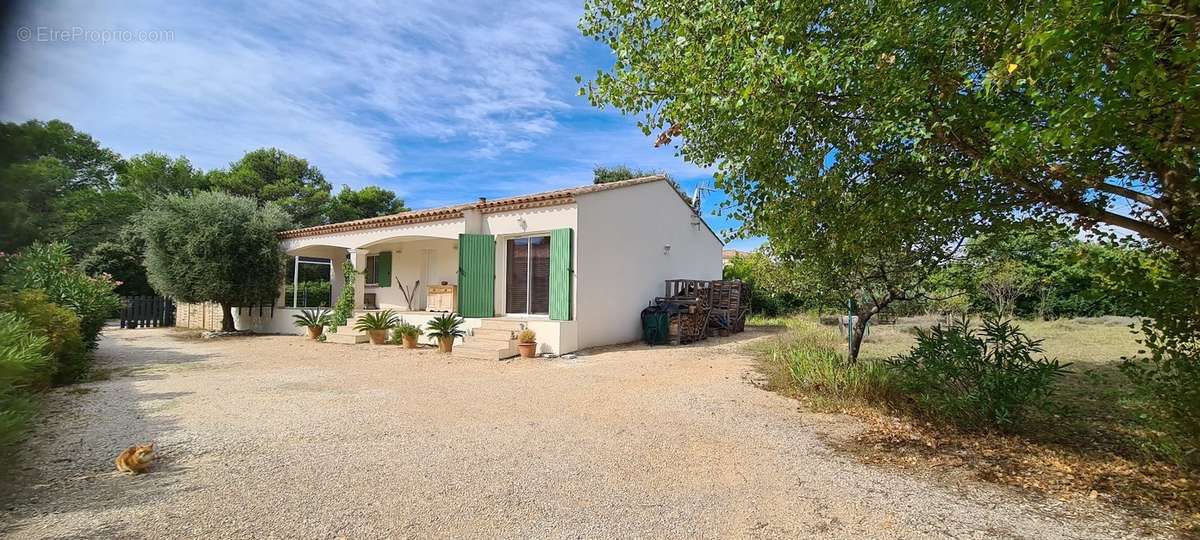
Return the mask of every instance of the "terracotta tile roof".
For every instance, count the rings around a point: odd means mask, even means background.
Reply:
[[[286,239],[337,233],[357,230],[381,228],[407,224],[456,219],[461,218],[465,210],[478,210],[485,214],[527,208],[573,203],[575,196],[648,183],[656,181],[666,181],[666,176],[654,175],[601,184],[593,184],[532,194],[490,200],[482,199],[478,202],[418,210],[383,216],[289,230],[279,233],[279,238]]]

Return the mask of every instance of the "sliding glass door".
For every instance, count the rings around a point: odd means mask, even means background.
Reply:
[[[506,289],[506,312],[512,314],[549,314],[550,266],[550,236],[531,236],[507,240]]]

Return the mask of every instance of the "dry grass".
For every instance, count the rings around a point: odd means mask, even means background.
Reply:
[[[1002,483],[1065,499],[1080,498],[1100,499],[1142,516],[1174,522],[1179,536],[1200,536],[1200,471],[1180,463],[1179,453],[1119,369],[1121,358],[1138,352],[1130,319],[1115,317],[1020,323],[1029,336],[1043,340],[1047,355],[1072,364],[1071,371],[1057,386],[1054,410],[1034,416],[1018,432],[1009,434],[967,432],[925,422],[906,413],[902,401],[869,394],[825,393],[824,389],[798,383],[782,361],[781,351],[817,340],[846,347],[836,327],[818,326],[814,317],[799,317],[792,320],[762,321],[787,326],[791,332],[774,344],[761,348],[762,367],[774,389],[797,397],[817,409],[843,411],[866,419],[872,428],[845,447],[865,461],[930,472],[956,470],[985,481]],[[934,318],[913,318],[888,326],[874,326],[864,342],[862,359],[869,363],[908,351],[915,341],[915,328],[934,325]]]

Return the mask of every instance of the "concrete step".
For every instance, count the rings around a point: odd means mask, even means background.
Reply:
[[[511,321],[499,319],[483,319],[481,322],[481,329],[494,330],[502,330],[519,331],[525,328],[523,321]]]
[[[506,349],[515,347],[517,343],[515,339],[499,339],[487,337],[469,336],[463,339],[463,343],[470,344],[474,347],[483,348],[489,348]]]
[[[365,333],[348,331],[344,332],[339,331],[338,333],[326,333],[326,341],[334,343],[353,344],[365,343],[369,341],[369,337]]]
[[[476,328],[471,335],[470,338],[501,340],[506,340],[515,339],[517,331],[506,329],[484,328]]]
[[[455,345],[451,355],[456,357],[486,360],[498,360],[518,355],[517,351],[471,348],[463,346],[465,345]]]

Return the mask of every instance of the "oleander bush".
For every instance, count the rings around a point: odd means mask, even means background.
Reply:
[[[1037,354],[1042,353],[1041,340],[1030,339],[1010,320],[990,316],[984,318],[981,326],[973,326],[969,318],[963,317],[947,326],[938,325],[929,330],[918,329],[916,344],[910,352],[892,357],[889,361],[900,389],[922,413],[946,420],[965,428],[990,428],[1009,429],[1017,427],[1030,410],[1047,407],[1057,379],[1066,373],[1067,365]]]
[[[70,310],[51,302],[45,292],[37,289],[32,289],[0,295],[0,311],[13,313],[19,315],[35,333],[47,339],[46,352],[51,360],[46,369],[44,384],[66,384],[80,380],[87,372],[90,363],[87,349],[82,338],[79,317]]]
[[[80,332],[84,343],[88,349],[94,348],[105,321],[116,315],[120,307],[120,299],[114,291],[118,284],[106,276],[92,277],[77,268],[65,243],[42,244],[36,242],[17,255],[5,260],[3,266],[3,279],[5,287],[16,290],[37,289],[43,291],[50,302],[71,310],[79,319]]]
[[[24,434],[34,413],[33,392],[51,378],[53,370],[53,362],[47,351],[50,340],[35,331],[23,318],[15,313],[0,312],[0,448],[4,448],[18,441]]]

